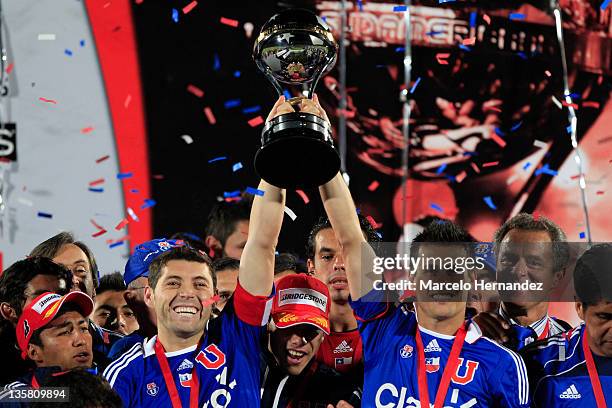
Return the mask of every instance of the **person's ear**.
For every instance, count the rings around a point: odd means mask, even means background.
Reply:
[[[575,308],[577,313],[579,317],[582,321],[585,321],[585,310],[584,305],[582,302],[576,301],[575,304]]]
[[[307,258],[307,269],[309,274],[314,274],[315,270],[315,265],[313,260],[309,258],[308,260]]]
[[[560,282],[562,280],[565,273],[565,268],[558,271],[554,272],[552,285],[551,288],[555,288]]]
[[[144,300],[146,305],[151,308],[154,308],[154,289],[147,285],[144,289]]]
[[[16,325],[18,320],[18,318],[17,314],[15,310],[10,304],[6,302],[2,302],[1,304],[0,302],[0,315],[6,320],[10,322],[14,325]]]
[[[216,257],[220,257],[222,253],[222,246],[220,241],[215,237],[211,235],[206,236],[206,237],[204,242],[206,246],[210,250],[214,251],[214,256]]]
[[[43,361],[42,348],[42,347],[30,343],[28,346],[27,353],[27,357],[31,360],[35,362],[39,362]]]

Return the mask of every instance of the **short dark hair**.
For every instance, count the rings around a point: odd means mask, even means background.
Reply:
[[[208,215],[204,236],[211,235],[221,242],[221,245],[224,246],[228,237],[235,231],[237,223],[241,221],[248,221],[250,218],[250,214],[252,202],[247,199],[243,199],[237,202],[220,202],[215,204]]]
[[[29,256],[40,256],[50,258],[50,259],[54,258],[63,246],[69,244],[73,244],[80,248],[85,253],[91,268],[91,272],[94,288],[98,286],[99,280],[99,273],[97,264],[93,253],[86,244],[81,241],[77,241],[72,233],[64,231],[44,241],[35,247],[31,252]]]
[[[149,267],[149,286],[154,289],[161,276],[161,269],[173,260],[185,260],[185,261],[201,263],[207,265],[213,282],[213,288],[216,289],[217,280],[216,279],[216,275],[213,270],[211,259],[204,253],[187,246],[183,246],[179,247],[175,247],[165,252],[153,260]]]
[[[127,288],[124,282],[122,274],[119,272],[115,272],[111,274],[103,275],[100,281],[98,288],[96,288],[96,294],[98,295],[107,291],[113,291],[122,292],[128,289]]]
[[[289,270],[294,271],[297,273],[307,273],[308,271],[305,263],[302,261],[295,255],[291,253],[281,253],[275,256],[274,274],[277,274]]]
[[[195,234],[187,232],[177,232],[170,237],[170,239],[184,241],[188,245],[195,249],[203,251],[207,250],[206,246],[202,238]]]
[[[123,408],[123,403],[119,395],[112,389],[107,381],[101,375],[92,373],[85,368],[76,368],[68,371],[51,375],[46,380],[43,385],[46,387],[69,387],[70,401],[71,408]],[[36,403],[35,407],[53,408],[57,407],[57,402]]]
[[[236,259],[228,257],[224,257],[214,261],[212,264],[212,270],[216,276],[218,272],[226,270],[239,270],[240,265],[240,261]]]
[[[465,243],[466,252],[469,254],[473,254],[473,245],[469,245],[476,240],[466,231],[460,226],[448,220],[438,220],[440,221],[435,221],[426,226],[424,230],[417,234],[410,246],[410,251],[411,257],[418,257],[418,251],[420,248],[422,243]]]
[[[532,214],[524,213],[519,213],[505,222],[494,234],[494,252],[497,257],[499,251],[499,247],[504,238],[513,229],[529,231],[543,231],[547,232],[552,242],[553,260],[553,272],[557,272],[563,270],[567,264],[569,259],[569,245],[565,234],[559,226],[551,220],[543,216],[538,216],[536,219]]]
[[[584,307],[599,303],[600,300],[612,301],[612,244],[607,243],[596,244],[582,254],[577,260],[573,274],[574,286],[578,300],[583,303]]]
[[[316,236],[321,230],[328,229],[332,229],[332,225],[328,217],[322,215],[313,226],[309,234],[306,246],[306,254],[308,259],[314,259],[316,243]],[[381,237],[376,231],[368,219],[368,218],[360,214],[357,214],[362,232],[365,234],[367,242],[372,243],[377,243],[381,241]]]
[[[66,313],[73,311],[79,312],[82,316],[83,314],[80,308],[77,305],[70,303],[62,305],[59,311],[54,318],[55,319],[61,316]],[[40,347],[43,347],[41,336],[42,332],[47,328],[46,326],[36,330],[33,332],[30,340],[30,344],[34,344]],[[83,316],[87,322],[88,316]]]
[[[17,261],[6,269],[0,276],[0,302],[7,302],[15,311],[18,317],[22,314],[23,308],[26,298],[24,294],[26,287],[31,280],[38,275],[43,275],[54,276],[65,281],[66,285],[66,290],[59,294],[64,294],[68,292],[72,284],[72,272],[63,266],[55,263],[51,259],[43,257],[30,257],[23,260]]]

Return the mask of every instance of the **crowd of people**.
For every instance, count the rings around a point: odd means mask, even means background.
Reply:
[[[489,270],[500,280],[530,280],[550,292],[567,274],[573,274],[576,310],[583,323],[575,327],[548,314],[548,299],[515,294],[468,293],[464,290],[416,290],[412,293],[374,290],[372,269],[380,238],[368,220],[358,213],[341,174],[319,188],[325,212],[306,238],[306,262],[291,254],[276,253],[285,207],[285,191],[262,180],[258,188],[264,192],[251,201],[220,202],[209,216],[204,240],[186,233],[137,244],[122,273],[101,274],[92,251],[65,231],[36,246],[27,257],[14,263],[0,274],[0,385],[0,405],[29,406],[18,390],[67,387],[74,407],[323,407],[327,408],[368,407],[400,408],[439,407],[605,407],[612,397],[612,244],[593,245],[570,264],[570,247],[562,230],[550,219],[521,213],[506,221],[492,238],[493,257],[488,259]],[[411,257],[477,257],[480,246],[463,228],[448,220],[430,219],[408,246]],[[421,267],[410,275],[411,281],[477,280],[476,273]],[[302,101],[301,110],[326,117],[316,99]],[[268,118],[295,109],[281,97]],[[384,274],[386,281],[397,280],[395,274]]]

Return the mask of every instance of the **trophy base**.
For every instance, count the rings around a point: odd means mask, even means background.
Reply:
[[[255,155],[255,170],[263,180],[277,187],[291,189],[304,189],[315,188],[326,183],[336,175],[340,168],[340,158],[334,147],[329,123],[315,115],[307,113],[298,112],[281,115],[271,120],[264,129],[262,135],[262,146]]]

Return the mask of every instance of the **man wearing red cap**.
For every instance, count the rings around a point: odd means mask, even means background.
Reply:
[[[272,319],[268,343],[268,353],[264,353],[263,358],[267,366],[262,383],[263,392],[261,406],[279,408],[291,406],[326,406],[350,407],[346,400],[355,405],[359,402],[360,389],[354,386],[335,370],[318,362],[314,358],[326,335],[330,333],[329,315],[331,302],[327,286],[319,280],[305,274],[285,276],[277,282],[277,288],[272,307]]]
[[[45,292],[25,307],[19,319],[16,329],[18,345],[21,351],[22,358],[32,360],[36,365],[36,369],[17,381],[6,386],[6,388],[13,388],[26,385],[36,388],[45,383],[46,378],[55,373],[79,367],[91,368],[93,363],[92,337],[88,329],[88,317],[93,309],[93,301],[89,296],[81,292],[71,292],[63,296],[55,293]]]

